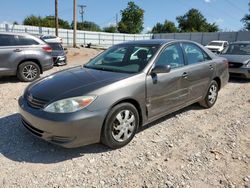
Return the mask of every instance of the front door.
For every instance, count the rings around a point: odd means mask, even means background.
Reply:
[[[149,73],[146,79],[146,83],[147,99],[146,99],[148,111],[148,115],[149,119],[159,116],[168,112],[184,104],[189,94],[188,88],[188,84],[185,78],[186,71],[186,67],[184,62],[184,58],[182,50],[179,44],[176,43],[166,47],[161,53],[156,61],[154,66],[161,65],[170,65],[172,70],[168,73],[150,74]]]

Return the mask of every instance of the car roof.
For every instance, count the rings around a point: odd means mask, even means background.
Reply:
[[[213,40],[213,41],[210,42],[227,42],[229,41],[217,40]]]

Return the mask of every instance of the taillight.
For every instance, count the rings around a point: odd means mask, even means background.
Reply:
[[[52,52],[52,48],[49,46],[45,46],[41,48],[46,52],[50,52],[48,53]]]

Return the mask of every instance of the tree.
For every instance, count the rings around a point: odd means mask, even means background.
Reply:
[[[164,24],[158,23],[153,27],[152,32],[153,33],[174,33],[178,31],[178,30],[173,22],[166,20],[165,20]]]
[[[248,30],[249,32],[250,30],[250,14],[248,14],[247,14],[241,19],[241,23],[242,21],[244,25],[244,29]],[[249,8],[249,13],[250,13],[250,3],[248,4]]]
[[[118,24],[118,31],[122,33],[126,33],[135,34],[140,33],[143,31],[144,17],[144,10],[142,9],[134,3],[135,2],[129,1],[127,6],[128,7],[123,10],[121,10],[121,16],[122,16],[121,20]]]
[[[42,26],[42,17],[33,15],[29,16],[28,16],[24,19],[23,24],[25,25],[38,26]]]
[[[83,22],[78,22],[77,24],[77,28],[78,30],[91,31],[101,31],[101,30],[100,26],[93,22],[89,21],[85,21],[82,23]],[[73,28],[73,23],[72,21],[71,27]]]
[[[200,11],[196,9],[190,9],[186,14],[182,16],[178,16],[176,19],[179,25],[178,25],[180,32],[215,32],[219,31],[219,30],[218,26],[214,23],[211,24],[207,22],[206,18],[202,15]]]
[[[107,27],[104,27],[103,30],[105,32],[113,33],[117,33],[117,27],[115,25],[111,25]]]
[[[31,16],[26,17],[23,22],[24,25],[38,26],[45,27],[55,27],[55,17],[53,16],[46,16],[45,18],[38,16],[31,15]],[[62,20],[64,19],[59,19],[59,28],[69,29],[71,28],[68,22],[69,21]]]

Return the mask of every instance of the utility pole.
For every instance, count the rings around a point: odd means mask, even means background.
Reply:
[[[77,12],[76,14],[77,8],[77,2],[76,1],[78,0],[74,0],[73,7],[74,11],[73,9],[73,18],[74,26],[73,30],[74,28],[73,35],[73,47],[76,48],[76,37],[77,23]]]
[[[55,35],[58,36],[58,26],[59,28],[58,19],[58,0],[55,0]]]
[[[86,5],[78,5],[79,8],[80,6],[80,11],[79,12],[81,16],[82,25],[83,27],[83,18],[84,12],[84,8],[86,8]]]

